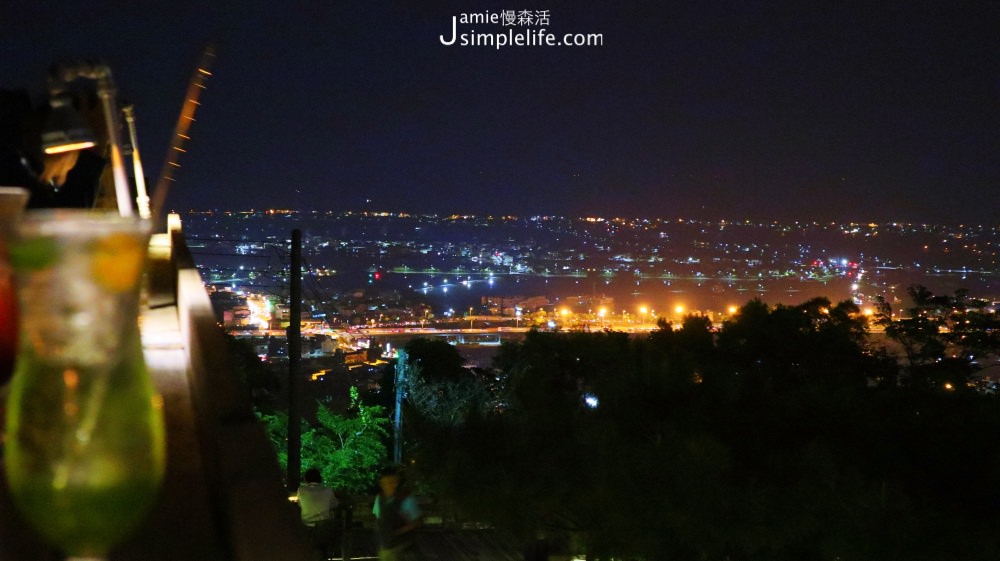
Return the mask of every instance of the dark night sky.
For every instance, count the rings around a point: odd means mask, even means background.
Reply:
[[[329,0],[120,2],[91,0],[65,2],[13,0],[0,5],[0,41],[3,47],[0,87],[43,91],[48,64],[65,57],[99,57],[109,62],[123,98],[135,103],[147,175],[158,176],[190,75],[206,42],[214,42],[218,55],[167,205],[172,209],[285,207],[299,209],[628,216],[724,219],[899,221],[996,224],[1000,197],[1000,2],[829,2],[491,1],[343,2]],[[452,15],[504,10],[549,10],[551,33],[601,33],[604,45],[595,47],[482,47],[442,45],[438,36],[450,34]],[[459,25],[459,32],[507,31],[501,25]]]

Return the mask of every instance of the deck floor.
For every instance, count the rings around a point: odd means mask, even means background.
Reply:
[[[441,529],[426,527],[420,531],[415,559],[422,561],[524,561],[523,548],[510,538],[498,531],[486,529],[481,530]],[[365,528],[355,528],[350,535],[350,547],[349,558],[353,560],[370,560],[378,558],[373,531]],[[335,555],[327,559],[344,559],[341,555]]]

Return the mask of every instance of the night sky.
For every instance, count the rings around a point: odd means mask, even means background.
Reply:
[[[190,76],[206,43],[215,44],[217,56],[166,206],[173,210],[276,208],[307,210],[381,210],[436,213],[602,215],[711,219],[889,221],[1000,224],[1000,2],[857,2],[463,1],[386,2],[204,0],[147,2],[15,0],[0,5],[0,88],[25,88],[40,97],[49,64],[70,57],[100,58],[110,63],[121,99],[135,104],[146,173],[156,183]],[[566,34],[602,34],[602,46],[446,46],[454,16],[507,10],[548,13],[547,29],[559,40]],[[538,32],[540,25],[458,24],[458,32]]]

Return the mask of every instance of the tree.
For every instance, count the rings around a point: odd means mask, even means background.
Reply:
[[[226,333],[230,362],[233,370],[240,379],[247,391],[252,403],[256,407],[262,407],[270,404],[280,389],[280,383],[276,374],[267,364],[261,361],[249,339],[239,338]]]
[[[766,393],[774,391],[783,385],[787,389],[809,386],[831,386],[859,388],[865,386],[870,365],[865,352],[865,321],[856,305],[850,302],[842,302],[834,306],[825,298],[815,298],[797,306],[776,305],[773,309],[756,299],[743,306],[735,318],[724,323],[718,338],[717,348],[735,368],[750,390]]]
[[[409,362],[420,369],[425,380],[429,382],[436,382],[461,376],[467,372],[463,365],[465,361],[453,345],[442,339],[438,338],[431,339],[424,337],[418,337],[408,342],[405,347]]]
[[[336,414],[322,403],[317,403],[316,421],[313,425],[304,421],[301,434],[302,464],[304,468],[315,467],[320,469],[325,481],[332,487],[350,492],[367,492],[374,482],[378,469],[387,462],[386,440],[388,436],[389,419],[383,406],[367,406],[360,401],[356,387],[350,389],[351,406],[347,415]],[[287,414],[280,412],[273,414],[258,413],[276,450],[279,463],[284,471],[287,467]]]
[[[970,378],[979,368],[979,359],[1000,353],[1000,317],[987,301],[969,297],[967,290],[956,290],[953,296],[934,294],[924,286],[915,285],[908,288],[908,294],[912,303],[903,317],[895,317],[890,304],[880,297],[876,322],[884,328],[887,336],[899,345],[904,354],[910,382],[918,387],[958,389],[966,388]]]
[[[414,366],[409,371],[406,381],[405,391],[407,403],[424,421],[443,426],[459,426],[470,416],[490,407],[490,395],[486,385],[472,370],[467,370],[462,376],[434,381],[428,377],[420,366]]]
[[[474,371],[463,366],[464,360],[453,345],[439,339],[416,338],[407,343],[408,369],[404,391],[408,407],[420,417],[419,421],[445,427],[453,427],[462,424],[470,415],[477,414],[491,406],[491,398],[487,381],[482,379]]]
[[[1000,489],[995,482],[999,463],[1000,413],[993,400],[973,393],[945,395],[889,384],[873,388],[868,380],[895,376],[896,362],[869,350],[862,315],[853,303],[814,299],[797,306],[770,306],[754,300],[716,333],[703,318],[686,317],[679,330],[663,328],[647,335],[616,333],[529,333],[523,341],[503,344],[494,364],[499,377],[507,382],[502,399],[508,406],[471,416],[443,431],[422,433],[414,466],[424,483],[475,519],[491,522],[530,541],[541,531],[553,542],[591,559],[683,560],[816,559],[993,559],[1000,553],[1000,540],[989,529],[999,522]]]

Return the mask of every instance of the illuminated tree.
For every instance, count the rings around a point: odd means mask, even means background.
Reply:
[[[315,467],[321,471],[325,482],[332,487],[350,492],[367,492],[374,482],[379,469],[388,459],[385,441],[388,436],[389,419],[383,406],[367,406],[360,401],[357,389],[352,386],[350,390],[351,406],[347,415],[336,414],[323,404],[318,402],[315,425],[303,421],[301,436],[301,462],[304,469]],[[287,470],[287,414],[279,412],[274,414],[258,413],[276,450],[280,467]]]

